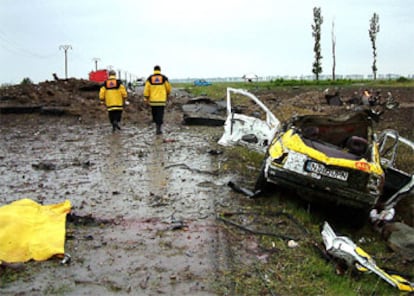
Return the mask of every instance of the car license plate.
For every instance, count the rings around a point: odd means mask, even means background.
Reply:
[[[324,165],[323,164],[312,161],[307,161],[305,167],[306,171],[319,174],[320,175],[336,179],[343,181],[347,181],[348,177],[348,172],[339,170],[329,169]]]
[[[284,168],[291,171],[306,175],[308,175],[308,173],[304,171],[304,166],[306,159],[307,161],[307,156],[293,151],[290,151],[286,161],[284,165]]]

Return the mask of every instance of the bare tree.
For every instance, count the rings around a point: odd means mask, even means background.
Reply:
[[[332,48],[332,57],[333,61],[332,68],[332,80],[335,81],[336,79],[335,70],[336,72],[336,38],[334,30],[334,26],[335,24],[333,20],[332,23],[332,30],[331,34]]]
[[[321,61],[322,57],[321,52],[321,47],[320,43],[321,39],[321,26],[323,22],[323,18],[321,15],[321,8],[319,7],[313,7],[314,24],[312,24],[312,35],[315,39],[314,48],[315,60],[312,67],[312,72],[315,74],[316,80],[319,80],[319,74],[322,73],[322,68]]]
[[[377,70],[378,70],[376,65],[377,59],[377,53],[376,40],[377,34],[380,30],[379,21],[379,15],[375,12],[370,20],[370,24],[369,35],[371,41],[373,54],[373,61],[372,68],[374,80],[376,80]]]

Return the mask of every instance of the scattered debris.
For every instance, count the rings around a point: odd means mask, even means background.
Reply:
[[[349,105],[360,106],[360,105],[365,106],[371,107],[378,106],[385,108],[389,110],[399,107],[399,103],[389,90],[387,93],[387,97],[383,98],[380,91],[376,91],[376,92],[365,89],[359,94],[358,92],[354,92],[354,93],[350,98],[346,99],[342,97],[338,89],[332,89],[328,88],[324,90],[324,97],[328,105],[335,106]]]
[[[289,240],[287,244],[289,248],[295,248],[299,246],[299,244],[294,240]]]
[[[44,161],[36,164],[32,164],[32,166],[34,169],[48,171],[56,170],[57,167],[55,163]]]
[[[199,169],[193,168],[192,168],[186,164],[182,163],[177,163],[179,164],[172,164],[165,167],[165,169],[167,169],[175,167],[180,167],[185,168],[193,172],[201,173],[203,174],[216,175],[219,173],[216,171],[207,171]]]
[[[410,292],[414,291],[414,283],[412,283],[398,275],[385,273],[385,271],[377,266],[373,258],[362,249],[355,244],[352,240],[344,236],[337,236],[329,224],[325,221],[321,234],[328,253],[337,259],[340,259],[345,261],[349,267],[354,267],[361,272],[368,272],[370,271],[376,274],[388,283],[402,291],[406,291]]]
[[[71,260],[71,258],[70,254],[66,253],[65,252],[64,257],[61,261],[60,263],[63,265],[68,264],[70,264]]]
[[[220,221],[238,228],[244,231],[257,235],[273,236],[287,241],[296,241],[300,240],[300,236],[307,236],[308,232],[306,228],[299,223],[293,216],[285,212],[282,211],[278,212],[269,212],[261,213],[260,216],[262,218],[268,218],[272,220],[274,224],[279,226],[280,230],[280,233],[278,233],[271,231],[255,229],[249,227],[242,222],[250,219],[242,217],[253,217],[253,219],[259,219],[259,214],[246,212],[226,212],[217,214],[216,217]],[[282,220],[280,222],[276,222],[275,220],[276,216]],[[236,217],[239,222],[232,220],[231,217]],[[260,227],[260,223],[255,223],[255,227]],[[297,234],[297,237],[292,236]],[[282,229],[282,226],[286,226]],[[286,233],[287,230],[290,233]],[[285,231],[283,234],[281,232]]]
[[[256,196],[261,192],[260,190],[253,192],[248,189],[241,187],[237,184],[232,181],[229,181],[227,185],[231,188],[236,192],[241,193],[245,195],[250,198],[252,198]]]
[[[66,220],[69,223],[71,223],[75,225],[90,226],[98,226],[108,224],[114,224],[116,220],[112,219],[104,219],[96,218],[91,214],[85,215],[83,216],[75,214],[73,211],[67,215]]]
[[[221,102],[214,101],[213,99],[206,97],[198,97],[188,101],[186,104],[182,105],[184,123],[190,125],[196,125],[219,126],[223,126],[225,119],[225,105]]]
[[[219,155],[223,154],[223,151],[215,149],[212,149],[208,150],[208,153],[211,155]]]
[[[332,94],[332,92],[329,88],[324,91],[324,96],[328,105],[339,106],[343,105],[343,103],[338,90],[335,90]]]
[[[171,230],[186,230],[188,229],[188,225],[181,220],[176,220],[174,219],[171,223],[171,224],[168,229]]]
[[[382,230],[382,234],[387,243],[390,248],[400,256],[406,260],[410,261],[414,261],[414,228],[407,225],[403,223],[397,222],[387,223],[383,226]]]

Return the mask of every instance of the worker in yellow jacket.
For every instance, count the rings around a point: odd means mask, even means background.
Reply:
[[[164,111],[166,105],[168,100],[168,97],[171,92],[171,86],[168,79],[165,75],[161,74],[161,68],[157,64],[154,68],[154,73],[148,77],[145,83],[144,92],[144,99],[146,103],[150,105],[152,113],[152,118],[156,125],[156,134],[158,135],[162,133],[161,127],[163,123]]]
[[[121,129],[119,125],[122,115],[123,109],[127,96],[127,92],[125,87],[120,80],[116,78],[116,72],[110,69],[108,78],[100,89],[99,95],[99,99],[104,102],[107,108],[110,123],[112,124],[113,132]]]

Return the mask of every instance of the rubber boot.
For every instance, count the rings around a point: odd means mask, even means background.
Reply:
[[[156,126],[156,134],[158,135],[162,134],[161,127],[160,123],[159,125],[158,123]]]

